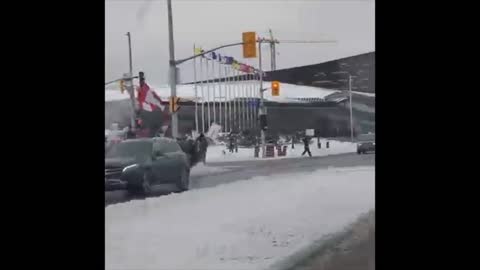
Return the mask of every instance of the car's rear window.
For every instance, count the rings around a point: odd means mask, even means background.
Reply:
[[[170,153],[174,152],[181,151],[181,149],[177,142],[176,142],[172,140],[163,139],[155,142],[154,148],[154,152],[155,151],[162,153]]]

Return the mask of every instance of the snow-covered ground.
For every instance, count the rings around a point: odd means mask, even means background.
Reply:
[[[234,161],[257,160],[269,160],[273,158],[254,158],[254,148],[239,148],[237,153],[229,153],[225,145],[217,145],[208,147],[207,156],[207,162],[227,162]],[[326,148],[327,139],[320,139],[322,149],[318,149],[316,139],[314,139],[312,144],[310,144],[310,150],[313,156],[323,156],[339,154],[356,152],[356,144],[349,142],[343,142],[331,140],[327,140],[330,142],[330,147]],[[274,159],[293,158],[305,158],[309,154],[301,155],[304,150],[303,144],[295,144],[295,148],[291,150],[291,145],[288,145],[286,156],[281,157],[277,157],[277,150],[275,150],[275,155]]]
[[[266,176],[187,192],[110,206],[105,209],[105,257],[106,269],[156,269],[266,269],[325,236],[339,231],[363,213],[374,208],[375,176],[374,167],[351,167],[318,170],[311,173],[301,173]]]
[[[315,87],[294,85],[293,84],[281,83],[280,96],[271,96],[271,91],[265,91],[264,96],[266,99],[278,102],[301,102],[293,100],[296,98],[323,98],[338,91]],[[237,91],[237,93],[246,93],[242,85],[246,83],[249,85],[249,93],[256,93],[258,89],[258,81],[246,81],[241,84],[239,83],[231,83],[228,85],[231,91]],[[195,90],[194,85],[177,85],[177,96],[191,100],[195,100]],[[214,88],[215,90],[215,100],[220,102],[220,92],[222,97],[221,100],[225,101],[225,88],[223,84],[218,87],[218,84],[209,84],[210,97],[210,101],[214,100]],[[109,101],[125,99],[129,98],[127,92],[121,93],[119,89],[105,89],[105,100]],[[170,95],[170,89],[168,85],[155,87],[155,86],[150,87],[164,100],[167,100]],[[207,100],[207,87],[205,83],[203,89],[206,102]],[[201,97],[201,87],[197,85],[198,96]],[[269,87],[269,82],[265,82],[263,87]]]
[[[218,167],[214,167],[206,166],[202,163],[199,163],[191,169],[190,175],[193,176],[201,176],[210,175],[227,171],[229,169]]]

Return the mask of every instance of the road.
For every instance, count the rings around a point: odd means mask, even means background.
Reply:
[[[319,157],[312,157],[284,159],[260,160],[209,163],[208,167],[219,167],[226,170],[206,175],[196,175],[192,174],[190,178],[192,189],[209,188],[220,184],[224,184],[242,180],[247,180],[257,176],[266,176],[276,174],[281,174],[299,172],[310,172],[320,168],[337,167],[364,166],[375,166],[375,154],[359,155],[355,153],[349,153],[343,154]],[[134,199],[144,199],[142,198],[130,198],[125,190],[105,192],[105,205],[124,202]],[[176,189],[170,185],[166,185],[161,187],[157,187],[151,196],[159,196],[171,193]]]

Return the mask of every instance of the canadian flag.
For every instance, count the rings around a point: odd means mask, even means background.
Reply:
[[[151,112],[159,108],[162,112],[166,106],[162,104],[162,101],[158,95],[152,90],[150,88],[146,83],[142,83],[144,84],[142,85],[137,88],[138,94],[138,95],[137,99],[139,103],[140,109]]]

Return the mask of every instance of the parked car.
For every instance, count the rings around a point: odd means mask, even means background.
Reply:
[[[370,133],[368,134],[362,134],[357,137],[357,154],[364,154],[368,152],[375,152],[375,134]]]
[[[147,195],[151,192],[152,186],[159,184],[170,183],[176,184],[181,191],[189,190],[190,161],[187,155],[175,140],[168,138],[141,138],[137,139],[125,140],[115,145],[106,153],[105,166],[105,185],[107,191],[107,186],[115,185],[119,185],[119,181],[125,183],[127,189],[130,193],[137,194]]]

